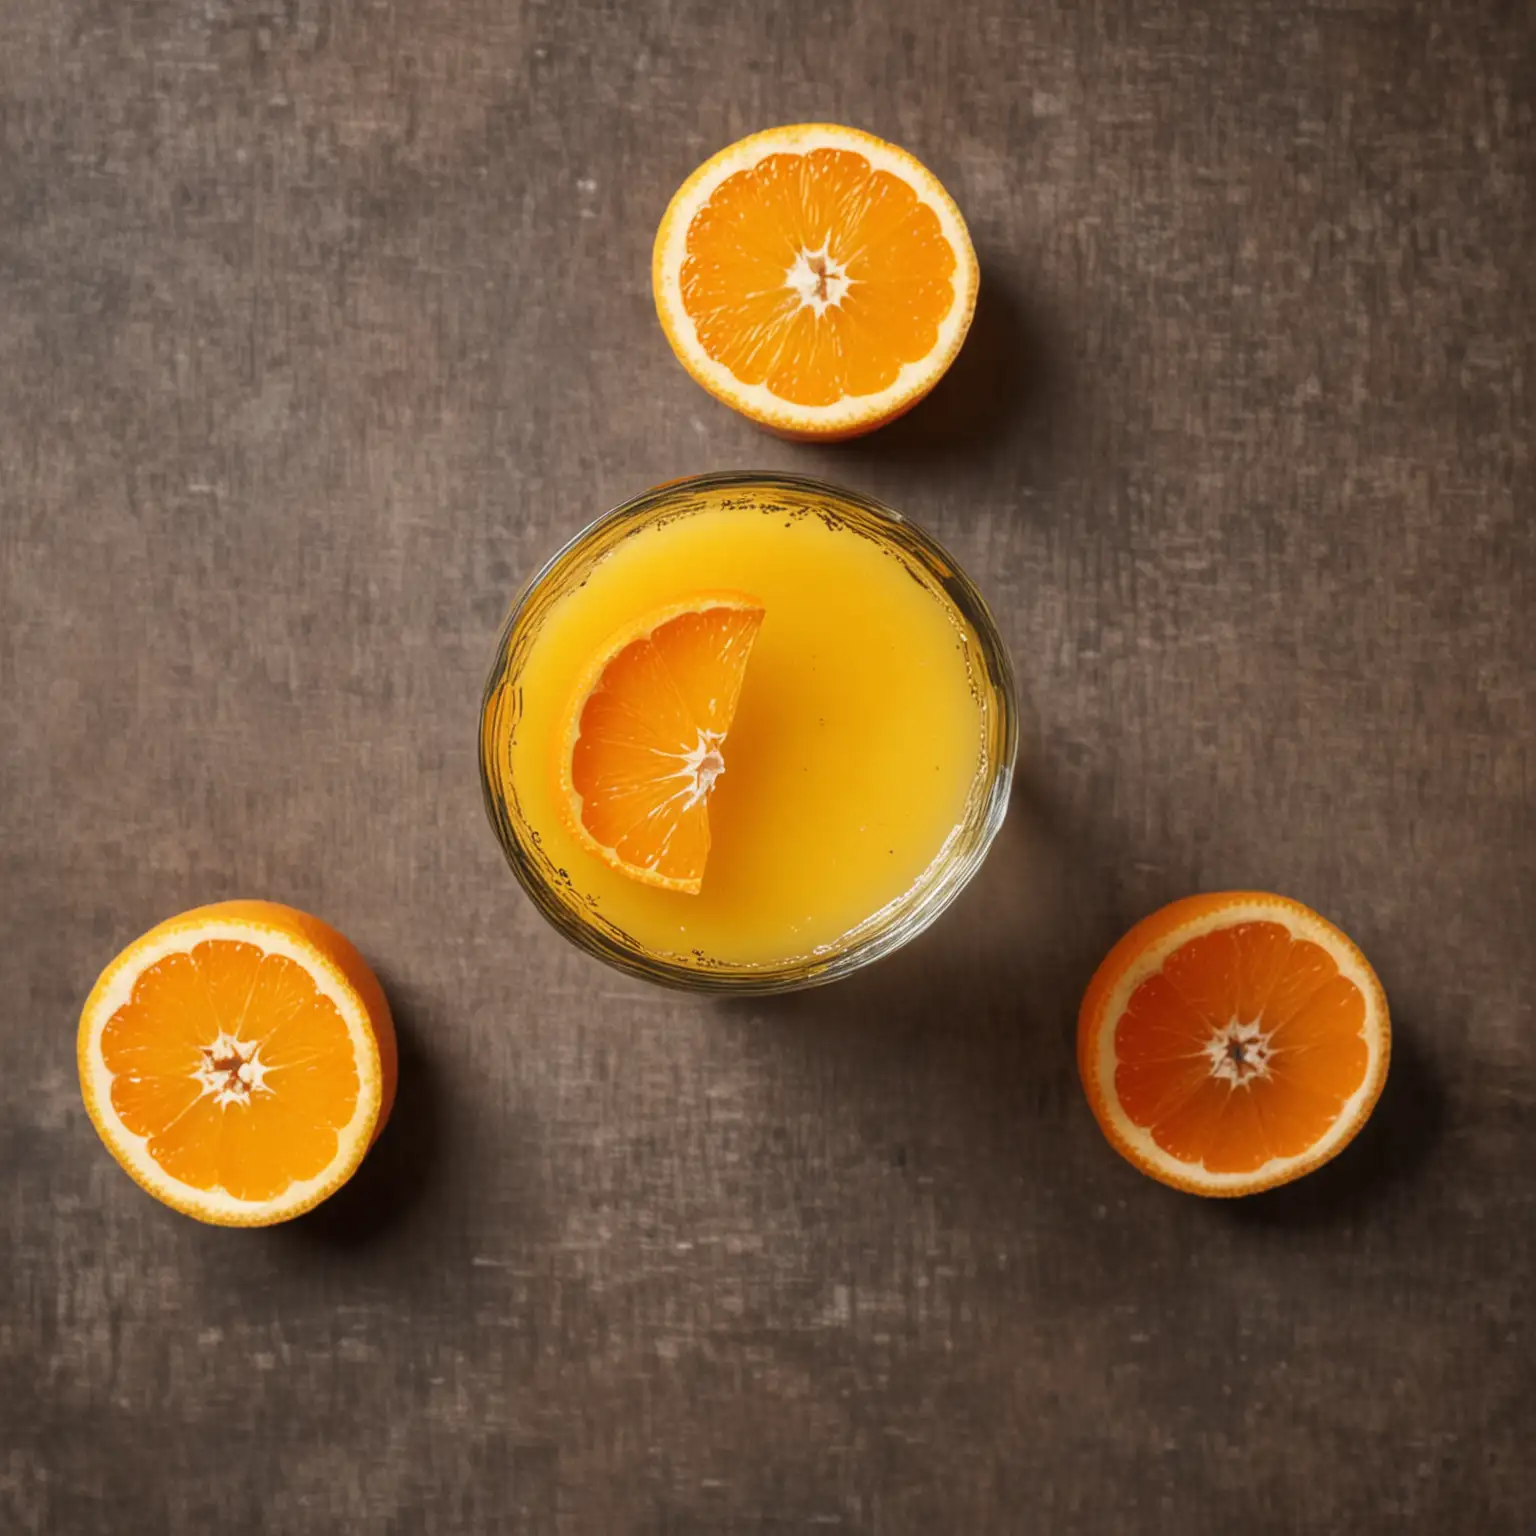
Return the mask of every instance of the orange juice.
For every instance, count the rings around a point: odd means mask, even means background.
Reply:
[[[911,527],[833,492],[831,500],[792,482],[742,490],[727,478],[714,492],[683,487],[626,527],[596,526],[540,579],[513,620],[488,697],[484,744],[488,791],[567,920],[640,957],[687,969],[771,973],[838,953],[907,906],[919,906],[971,821],[996,792],[1005,696],[989,669],[998,649],[950,593],[968,586]],[[644,886],[580,846],[562,814],[553,766],[572,692],[594,656],[634,619],[704,588],[749,593],[765,610],[709,806],[712,843],[701,891],[695,895]]]

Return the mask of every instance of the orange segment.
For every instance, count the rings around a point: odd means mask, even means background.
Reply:
[[[771,129],[733,144],[700,167],[673,198],[657,234],[652,283],[663,328],[679,359],[709,392],[751,417],[793,437],[844,437],[871,430],[907,410],[933,387],[958,352],[974,310],[979,271],[964,220],[936,177],[905,151],[857,130],[822,123]]]
[[[562,741],[558,772],[561,794],[572,830],[589,850],[636,881],[693,894],[700,891],[710,845],[707,803],[717,778],[725,771],[724,744],[737,707],[750,653],[765,612],[753,599],[735,593],[699,593],[645,616],[609,642],[576,689]]]
[[[389,1112],[395,1078],[395,1044],[387,1003],[366,962],[339,933],[307,915],[271,902],[230,902],[189,912],[160,925],[124,950],[101,975],[82,1013],[79,1046],[82,1087],[90,1116],[114,1156],[148,1191],[187,1214],[218,1224],[252,1225],[285,1219],[317,1203],[349,1177]]]
[[[1285,898],[1258,892],[1187,897],[1143,920],[1112,949],[1089,985],[1079,1017],[1078,1063],[1091,1106],[1111,1144],[1145,1173],[1180,1188],[1216,1196],[1246,1194],[1298,1177],[1338,1152],[1363,1124],[1381,1091],[1389,1056],[1390,1028],[1385,997],[1372,969],[1347,937],[1312,910]]]

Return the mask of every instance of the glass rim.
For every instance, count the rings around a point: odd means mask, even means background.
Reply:
[[[901,948],[933,925],[978,872],[1006,816],[1019,737],[1019,716],[1014,675],[1006,644],[980,591],[941,543],[918,523],[869,495],[808,476],[780,471],[711,471],[662,482],[597,516],[566,541],[518,589],[498,633],[492,665],[482,694],[477,757],[486,812],[512,871],[542,916],[575,946],[626,973],[680,990],[745,997],[801,990],[838,980]],[[664,512],[669,502],[704,492],[730,489],[777,490],[822,498],[900,530],[905,554],[915,554],[973,632],[998,720],[987,732],[989,751],[967,803],[967,820],[952,836],[970,828],[964,849],[940,852],[908,893],[918,892],[909,909],[880,924],[884,907],[825,950],[768,965],[730,964],[695,966],[649,951],[633,939],[628,946],[580,916],[558,895],[508,809],[495,757],[497,703],[507,682],[513,642],[534,598],[565,565],[576,560],[598,535]]]

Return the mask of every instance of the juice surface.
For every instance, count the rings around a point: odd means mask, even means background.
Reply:
[[[846,524],[799,512],[709,508],[633,533],[604,556],[583,583],[554,603],[536,632],[517,679],[523,706],[508,748],[513,785],[525,822],[582,899],[652,952],[704,956],[735,964],[769,964],[805,956],[836,941],[914,886],[960,823],[983,757],[983,713],[966,664],[966,622],[943,593],[917,577],[901,554]],[[624,625],[693,591],[733,589],[757,598],[766,609],[709,809],[713,841],[701,892],[693,896],[638,884],[585,851],[565,827],[551,771],[561,719],[585,666]]]

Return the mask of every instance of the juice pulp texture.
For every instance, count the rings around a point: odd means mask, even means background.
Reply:
[[[983,757],[983,712],[965,661],[968,626],[945,595],[916,578],[901,556],[860,532],[807,514],[714,508],[643,529],[624,539],[548,611],[518,676],[523,708],[509,749],[512,779],[524,817],[550,859],[607,919],[653,952],[702,955],[735,964],[781,963],[829,946],[913,887],[960,823]],[[755,597],[767,610],[723,752],[725,767],[708,804],[713,843],[699,895],[670,892],[634,882],[585,850],[566,828],[553,771],[562,719],[583,671],[625,625],[692,592],[725,588]]]

